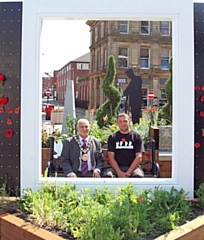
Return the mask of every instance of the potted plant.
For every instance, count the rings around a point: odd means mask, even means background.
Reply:
[[[63,120],[64,108],[63,108],[58,105],[58,107],[53,109],[51,113],[51,122],[54,124],[62,124]]]

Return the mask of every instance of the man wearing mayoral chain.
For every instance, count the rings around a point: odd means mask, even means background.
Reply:
[[[61,161],[64,173],[66,177],[91,177],[98,178],[101,176],[101,172],[104,165],[104,160],[101,147],[100,141],[94,137],[89,135],[90,127],[89,121],[86,119],[79,119],[77,126],[78,135],[69,138],[64,141],[63,147],[61,155]]]

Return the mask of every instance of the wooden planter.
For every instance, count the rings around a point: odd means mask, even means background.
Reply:
[[[174,230],[167,234],[165,234],[155,239],[156,240],[203,240],[204,232],[204,216],[200,216],[198,217],[192,221],[189,222],[181,226],[176,230]]]
[[[49,161],[50,157],[50,148],[42,148],[42,160],[41,167],[42,171],[41,169],[41,174],[45,174],[44,173],[46,169],[47,163]]]
[[[64,239],[60,237],[45,230],[28,223],[21,219],[12,215],[5,213],[7,214],[4,214],[0,215],[0,240],[29,240],[62,240]]]
[[[61,112],[53,112],[52,110],[51,115],[51,123],[56,124],[62,124],[63,120],[63,114],[65,113]]]
[[[60,237],[45,230],[28,223],[21,219],[12,215],[8,214],[1,214],[0,217],[0,240],[12,240],[16,239],[21,240],[62,240],[64,239]],[[155,239],[156,240],[173,240],[171,239],[178,240],[202,240],[204,235],[204,216],[199,216],[201,217],[198,217],[192,221],[181,226],[176,230],[174,230],[167,234],[165,234]]]

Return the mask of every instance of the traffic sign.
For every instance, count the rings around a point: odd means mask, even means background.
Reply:
[[[148,97],[149,99],[153,99],[154,97],[154,92],[153,91],[149,91],[148,93]]]
[[[49,89],[48,88],[45,92],[47,97],[49,97],[51,93],[51,90]]]

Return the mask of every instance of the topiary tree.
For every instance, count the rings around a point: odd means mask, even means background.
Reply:
[[[165,90],[167,99],[167,103],[160,109],[158,116],[158,120],[164,119],[171,123],[172,123],[172,63],[173,61],[171,56],[169,64],[169,69],[170,75],[165,84]]]
[[[96,119],[99,127],[101,128],[108,125],[113,123],[114,122],[114,118],[116,115],[116,111],[121,101],[121,95],[117,88],[113,85],[116,73],[116,71],[115,60],[113,55],[110,55],[108,61],[108,65],[107,69],[106,74],[103,81],[102,88],[104,93],[107,98],[107,100],[101,105],[96,114]]]

